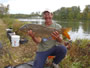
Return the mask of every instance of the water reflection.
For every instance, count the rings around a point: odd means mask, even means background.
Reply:
[[[25,22],[32,22],[34,24],[42,24],[43,21],[44,23],[44,19],[19,19],[20,21]]]
[[[90,22],[86,21],[88,22],[84,21],[83,22],[75,21],[54,21],[53,19],[53,22],[55,22],[59,24],[63,27],[71,27],[73,29],[69,32],[71,39],[71,40],[82,39],[90,39],[90,29],[89,25],[90,27]],[[18,19],[21,21],[25,21],[32,22],[34,24],[40,24],[45,21],[42,19]]]
[[[85,22],[73,21],[58,21],[57,23],[61,24],[63,28],[64,27],[71,27],[73,29],[69,32],[71,39],[71,40],[82,39],[90,39],[90,26],[89,28],[90,24],[89,22]]]
[[[84,31],[81,25],[80,25],[78,30],[73,32],[74,31],[70,31],[69,33],[72,40],[81,39],[90,39],[90,34],[88,34],[84,33]]]

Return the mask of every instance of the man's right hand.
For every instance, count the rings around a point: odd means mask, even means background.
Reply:
[[[33,30],[29,30],[28,33],[29,36],[34,37],[35,33],[33,32],[31,31]]]
[[[39,37],[35,37],[35,33],[33,32],[31,31],[33,30],[29,30],[28,33],[28,35],[32,37],[33,41],[38,44],[39,43],[41,42],[41,38]]]

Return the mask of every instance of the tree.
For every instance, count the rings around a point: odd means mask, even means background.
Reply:
[[[73,19],[71,20],[76,19],[80,19],[80,7],[75,6],[67,8],[63,7],[60,9],[54,12],[54,19],[59,19],[57,20],[62,19]]]
[[[86,5],[86,6],[83,12],[83,18],[84,20],[88,20],[89,19],[90,21],[90,5]]]
[[[3,17],[4,15],[8,15],[9,7],[9,5],[5,6],[2,4],[0,4],[0,17]]]

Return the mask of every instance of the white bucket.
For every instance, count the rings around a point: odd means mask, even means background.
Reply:
[[[11,38],[12,47],[18,47],[19,46],[20,36],[18,35],[12,35]]]

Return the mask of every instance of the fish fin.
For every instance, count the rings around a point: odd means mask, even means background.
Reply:
[[[51,36],[53,40],[56,40],[56,38],[52,36]]]
[[[66,38],[71,39],[69,34],[67,33],[72,29],[70,28],[64,28],[63,30],[62,28],[62,33]]]

